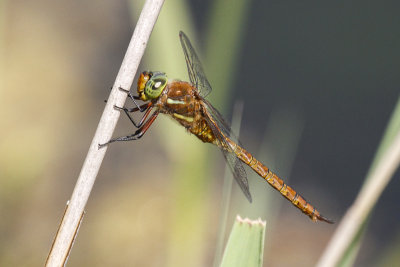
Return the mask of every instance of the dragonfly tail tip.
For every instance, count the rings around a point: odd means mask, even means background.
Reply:
[[[318,218],[318,220],[323,221],[330,224],[334,224],[335,222],[321,215],[319,215]]]

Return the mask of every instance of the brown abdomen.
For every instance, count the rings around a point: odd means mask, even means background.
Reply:
[[[275,189],[282,195],[290,201],[295,206],[308,216],[314,221],[318,220],[327,222],[332,224],[332,222],[320,214],[316,208],[309,203],[299,194],[296,191],[286,184],[274,173],[267,167],[260,162],[244,149],[232,141],[231,140],[227,140],[230,145],[232,149],[239,159],[254,170],[258,174],[263,178]]]

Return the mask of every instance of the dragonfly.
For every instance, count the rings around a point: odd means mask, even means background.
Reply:
[[[165,114],[175,120],[189,132],[205,143],[210,143],[219,147],[237,183],[248,200],[252,202],[247,176],[242,163],[247,165],[283,196],[314,221],[323,221],[329,223],[334,223],[322,215],[318,210],[267,167],[255,158],[252,154],[245,150],[239,141],[232,132],[229,125],[218,111],[206,98],[212,90],[210,83],[207,79],[201,63],[189,39],[181,30],[179,36],[186,62],[190,82],[178,80],[169,80],[164,72],[154,71],[144,71],[139,75],[136,95],[131,94],[129,90],[122,89],[133,102],[136,107],[130,108],[113,106],[118,110],[125,113],[137,130],[132,134],[112,139],[103,144],[99,144],[99,149],[114,142],[138,140],[145,134],[160,113]],[[130,115],[136,112],[144,113],[138,122]],[[137,102],[142,100],[143,104]]]

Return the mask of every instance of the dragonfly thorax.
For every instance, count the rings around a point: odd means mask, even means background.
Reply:
[[[168,80],[166,74],[162,72],[155,72],[145,71],[143,72],[142,72],[138,80],[138,84],[137,91],[139,96],[141,100],[146,101],[158,98],[164,90],[167,84]]]

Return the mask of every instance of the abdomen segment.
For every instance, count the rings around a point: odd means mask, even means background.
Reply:
[[[320,220],[329,223],[333,223],[333,222],[321,215],[316,208],[309,203],[299,194],[296,191],[286,184],[274,173],[267,167],[260,162],[244,149],[229,139],[229,144],[230,144],[234,152],[241,161],[250,167],[258,174],[263,178],[275,189],[282,195],[290,201],[295,206],[308,216],[314,221]]]

